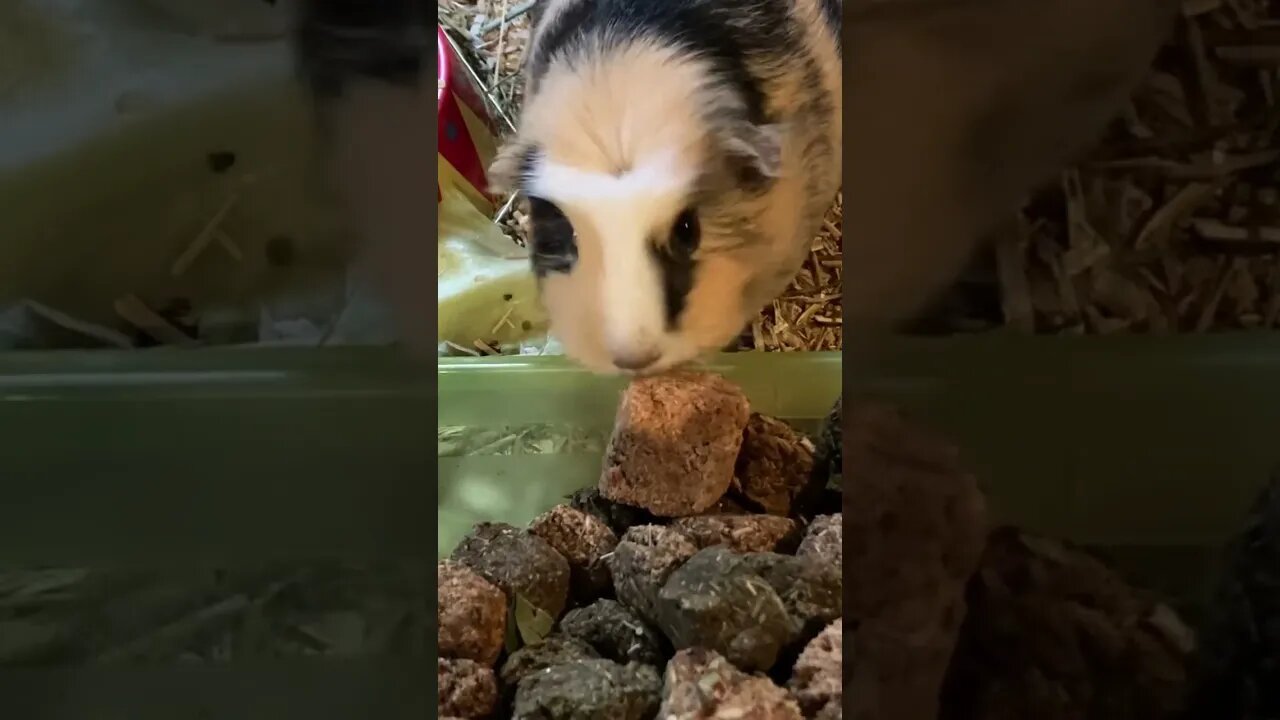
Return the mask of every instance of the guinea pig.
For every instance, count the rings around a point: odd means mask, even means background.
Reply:
[[[532,265],[553,333],[571,359],[595,372],[632,374],[660,372],[726,346],[738,336],[763,307],[780,295],[798,272],[842,181],[840,0],[546,0],[538,5],[525,62],[525,99],[516,132],[501,146],[488,174],[494,192],[519,192],[528,200]]]

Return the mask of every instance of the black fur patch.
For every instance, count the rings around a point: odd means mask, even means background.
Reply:
[[[341,95],[347,83],[356,78],[374,79],[399,84],[416,84],[428,69],[434,66],[432,59],[435,10],[429,8],[425,0],[307,0],[301,2],[293,36],[295,60],[298,72],[318,97],[327,98]]]
[[[688,295],[692,288],[697,263],[692,254],[670,246],[654,246],[653,254],[660,267],[663,284],[667,329],[673,329],[677,326],[679,318],[686,305]]]
[[[516,186],[521,190],[525,190],[528,183],[533,176],[535,164],[539,156],[539,148],[531,144],[523,150],[517,170]]]
[[[546,0],[538,0],[532,4],[528,12],[528,14],[531,24],[536,27],[540,22],[545,10]]]
[[[532,266],[537,277],[541,278],[550,273],[568,273],[577,261],[578,253],[573,226],[569,220],[555,204],[540,198],[530,197],[530,233],[532,244]]]
[[[837,50],[842,50],[842,10],[843,4],[842,0],[822,0],[822,7],[825,18],[829,24],[834,34]]]
[[[781,0],[578,0],[562,10],[545,30],[530,58],[531,78],[535,88],[554,57],[569,55],[589,37],[615,43],[645,36],[672,43],[710,62],[719,74],[743,98],[750,122],[763,125],[769,122],[761,80],[747,68],[743,58],[775,56],[800,42],[788,2]]]
[[[529,76],[535,88],[544,75],[551,59],[556,55],[565,51],[574,39],[579,41],[593,30],[598,30],[601,9],[595,0],[577,0],[568,3],[558,11],[553,22],[543,29],[536,46],[527,60],[530,68]]]

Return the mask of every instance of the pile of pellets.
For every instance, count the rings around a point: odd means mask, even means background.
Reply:
[[[841,499],[831,468],[840,466],[831,428],[839,424],[839,404],[816,441],[782,421],[754,412],[741,389],[714,374],[686,372],[634,380],[623,394],[597,487],[579,492],[522,528],[499,523],[479,523],[438,568],[438,716],[461,718],[588,718],[643,720],[654,718],[837,718],[841,716],[843,615]]]
[[[1195,638],[1168,605],[1137,589],[1085,551],[1013,528],[992,528],[978,482],[962,465],[959,448],[889,407],[870,402],[836,406],[815,438],[809,438],[783,421],[754,412],[742,391],[718,375],[689,372],[636,380],[624,391],[598,483],[537,518],[527,528],[479,523],[438,568],[438,717],[600,720],[796,720],[803,718],[925,720],[1175,720],[1184,702]]]

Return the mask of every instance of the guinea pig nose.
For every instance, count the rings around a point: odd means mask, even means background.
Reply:
[[[613,357],[613,364],[620,369],[636,371],[642,370],[654,364],[660,357],[660,352],[654,347],[623,352],[614,352]]]

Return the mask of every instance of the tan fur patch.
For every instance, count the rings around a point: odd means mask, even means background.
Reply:
[[[741,329],[751,311],[739,302],[753,272],[749,258],[726,254],[708,256],[698,269],[698,279],[687,299],[687,309],[682,319],[682,329],[688,340],[700,346],[714,344],[727,334],[731,337]]]
[[[674,152],[693,166],[704,158],[706,131],[700,119],[701,88],[706,76],[702,65],[668,47],[642,42],[608,54],[592,53],[572,66],[561,61],[552,64],[542,81],[536,97],[525,107],[520,136],[538,143],[552,161],[586,171],[619,174],[657,153]],[[654,78],[661,78],[661,91],[653,89]]]

